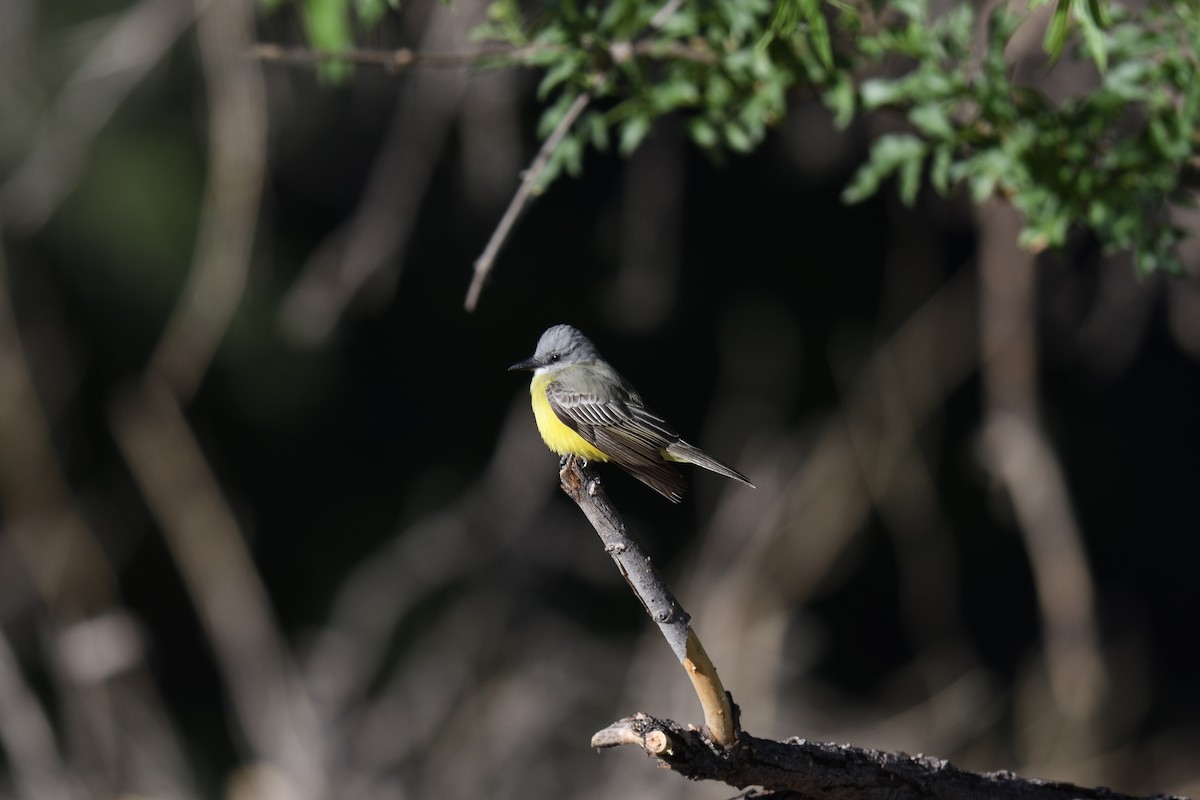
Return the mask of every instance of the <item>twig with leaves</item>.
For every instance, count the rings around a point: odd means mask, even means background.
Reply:
[[[581,92],[572,103],[546,140],[530,168],[524,175],[518,190],[479,259],[475,261],[473,274],[464,305],[468,312],[475,310],[484,283],[491,270],[496,256],[550,161],[551,157],[589,104],[596,93],[605,87],[609,80],[605,74],[597,73],[589,77],[590,90]],[[646,23],[646,31],[659,31],[683,5],[684,0],[667,0]],[[624,41],[614,44],[609,53],[614,64],[620,64],[633,54],[641,42]]]

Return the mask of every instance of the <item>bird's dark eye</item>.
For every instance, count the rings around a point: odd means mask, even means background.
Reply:
[[[552,362],[556,362],[560,360],[561,356],[559,353],[555,353],[550,356],[550,361]]]

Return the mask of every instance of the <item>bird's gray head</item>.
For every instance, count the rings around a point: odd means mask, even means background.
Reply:
[[[544,332],[539,339],[533,357],[511,366],[510,370],[543,370],[551,371],[582,362],[596,360],[599,356],[593,343],[577,329],[571,326],[563,324],[551,327]]]

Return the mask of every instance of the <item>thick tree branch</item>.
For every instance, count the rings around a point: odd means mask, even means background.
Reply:
[[[1102,787],[1087,788],[1059,782],[1021,778],[1010,772],[979,773],[962,770],[945,760],[931,756],[876,751],[845,745],[809,742],[798,737],[781,742],[756,738],[741,730],[738,713],[691,628],[690,619],[628,531],[593,471],[573,456],[566,457],[559,472],[563,489],[580,507],[604,542],[605,548],[689,674],[705,712],[705,731],[640,714],[617,721],[591,737],[594,748],[634,745],[688,779],[721,781],[737,788],[762,787],[751,796],[813,800],[1079,800],[1136,800],[1132,797]],[[1179,800],[1165,795],[1155,795],[1139,800]]]
[[[719,751],[694,730],[686,730],[674,722],[640,714],[617,722],[593,736],[593,746],[606,748],[633,743],[671,769],[692,780],[717,780],[739,788],[758,786],[768,790],[759,797],[803,797],[809,800],[919,800],[931,799],[960,800],[1134,800],[1133,796],[1118,793],[1105,788],[1085,788],[1065,783],[1021,778],[1010,772],[978,773],[962,770],[947,761],[931,756],[883,752],[836,744],[811,742],[794,738],[783,742],[759,739],[742,732],[734,745]],[[1167,795],[1154,795],[1141,800],[1180,800]]]
[[[715,668],[690,625],[690,619],[636,541],[629,534],[622,519],[601,487],[599,477],[573,456],[568,456],[559,472],[563,489],[580,507],[604,542],[606,552],[610,555],[684,667],[703,707],[707,731],[713,742],[722,747],[731,746],[738,737],[730,700],[721,683]]]

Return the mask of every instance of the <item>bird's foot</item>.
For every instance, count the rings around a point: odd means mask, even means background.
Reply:
[[[564,470],[567,467],[569,460],[574,459],[581,469],[588,468],[589,462],[587,458],[578,454],[567,453],[567,454],[560,456],[560,471]]]

